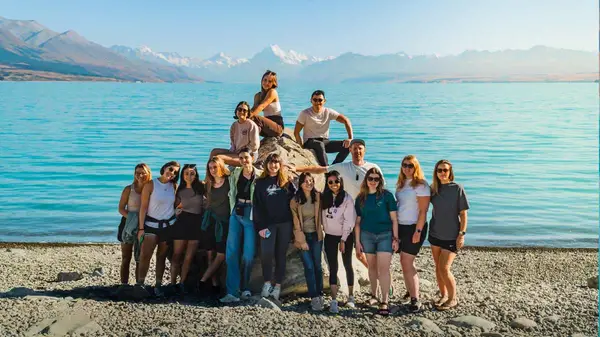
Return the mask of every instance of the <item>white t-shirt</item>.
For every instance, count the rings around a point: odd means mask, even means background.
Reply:
[[[417,197],[430,196],[430,188],[426,181],[424,185],[418,185],[414,188],[410,186],[411,179],[406,180],[403,188],[396,191],[397,209],[397,213],[398,223],[401,225],[409,225],[416,224],[418,220],[418,215],[419,211]]]
[[[346,162],[334,164],[328,167],[328,172],[334,171],[338,171],[343,179],[344,183],[344,188],[347,193],[355,200],[360,192],[360,187],[363,181],[368,170],[374,167],[384,174],[377,164],[366,162],[361,166],[356,165],[351,162]]]
[[[329,129],[331,120],[336,120],[340,113],[332,109],[325,108],[319,113],[315,113],[311,107],[300,112],[297,120],[299,123],[304,125],[303,132],[303,142],[306,142],[310,138],[329,138]]]

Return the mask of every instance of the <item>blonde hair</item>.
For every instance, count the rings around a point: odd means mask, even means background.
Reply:
[[[441,182],[437,175],[437,170],[440,165],[445,164],[449,165],[449,181],[454,181],[454,177],[453,168],[451,162],[445,159],[442,159],[437,162],[434,168],[433,173],[433,181],[431,187],[431,191],[432,195],[438,195],[439,193],[439,187],[441,184]]]
[[[141,187],[152,180],[152,175],[150,167],[146,164],[144,163],[140,163],[136,165],[134,169],[134,177],[133,184],[135,187],[136,181],[136,173],[137,169],[142,168],[146,173],[146,180],[143,182]]]
[[[217,175],[223,177],[227,177],[230,175],[230,171],[226,166],[224,160],[217,156],[213,156],[215,157],[210,158],[206,165],[206,169],[205,182],[204,180],[206,190],[207,204],[210,205],[210,193],[215,182],[215,180],[210,171],[209,167],[210,163],[215,163],[217,166]]]
[[[289,183],[289,179],[287,174],[283,168],[283,161],[280,155],[276,153],[270,153],[266,159],[263,164],[263,171],[260,178],[265,178],[269,176],[268,167],[269,162],[278,162],[281,166],[278,172],[277,176],[278,184],[280,188],[284,188]]]
[[[360,191],[357,197],[360,201],[361,208],[365,204],[367,197],[369,193],[369,189],[367,183],[369,175],[374,173],[378,175],[380,179],[376,191],[376,198],[379,199],[383,195],[384,191],[384,187],[383,174],[377,168],[373,167],[366,172],[365,177],[362,182],[360,187]]]
[[[405,183],[408,178],[403,172],[402,167],[405,161],[410,161],[414,166],[414,171],[410,185],[413,189],[419,185],[427,185],[424,177],[424,173],[416,156],[412,155],[408,155],[403,158],[401,163],[400,174],[399,172],[398,180],[396,186],[397,190],[404,188]]]

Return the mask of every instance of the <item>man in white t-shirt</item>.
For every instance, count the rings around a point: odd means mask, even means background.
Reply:
[[[294,168],[298,172],[309,172],[319,174],[334,171],[338,171],[343,179],[345,191],[355,200],[360,191],[360,187],[368,170],[374,167],[383,173],[378,165],[364,160],[364,156],[366,151],[366,146],[364,140],[360,139],[353,139],[350,144],[350,152],[352,156],[352,162],[339,163],[328,166],[320,166],[298,167]]]
[[[306,149],[312,149],[315,153],[319,165],[324,166],[328,165],[327,153],[338,153],[333,163],[334,164],[343,162],[349,153],[349,146],[353,136],[352,126],[349,119],[345,116],[332,109],[324,107],[325,101],[325,93],[321,90],[315,90],[311,96],[311,102],[312,106],[300,112],[294,130],[294,135],[297,143]],[[330,140],[329,135],[330,122],[334,120],[344,124],[348,135],[348,139],[342,141]],[[300,133],[303,129],[303,134],[301,138]]]

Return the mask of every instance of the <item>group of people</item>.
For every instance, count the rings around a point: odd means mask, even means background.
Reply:
[[[137,286],[144,285],[150,262],[156,248],[156,295],[162,295],[161,285],[170,242],[172,246],[170,281],[184,292],[191,265],[198,249],[207,251],[208,266],[200,277],[200,288],[221,291],[216,273],[226,261],[225,296],[219,299],[223,303],[233,303],[252,296],[249,281],[258,244],[264,282],[260,295],[279,299],[286,268],[286,254],[291,241],[300,252],[312,309],[316,311],[325,310],[321,257],[324,251],[330,274],[331,298],[328,311],[338,313],[338,253],[342,256],[349,292],[345,305],[355,307],[353,254],[367,266],[371,288],[368,305],[378,305],[378,314],[389,315],[390,269],[394,252],[399,254],[407,292],[403,298],[413,312],[420,309],[419,280],[414,261],[427,237],[431,245],[440,297],[434,304],[438,310],[447,310],[457,306],[456,282],[449,268],[464,242],[469,204],[463,187],[455,183],[452,163],[442,159],[435,164],[432,184],[428,185],[418,159],[411,154],[403,158],[394,193],[386,189],[384,175],[378,165],[365,161],[366,144],[364,140],[354,138],[350,119],[336,111],[325,107],[325,93],[319,89],[311,95],[311,107],[301,112],[295,125],[294,138],[303,147],[314,151],[318,166],[291,167],[276,153],[269,154],[261,167],[255,167],[261,135],[265,137],[282,137],[284,127],[275,73],[267,70],[261,81],[262,90],[256,94],[252,108],[244,101],[236,106],[233,124],[230,131],[231,145],[230,149],[214,149],[206,166],[205,178],[201,181],[196,165],[170,161],[161,167],[159,177],[152,179],[150,167],[142,163],[135,167],[133,184],[124,187],[119,204],[122,220],[118,231],[122,249],[121,283],[128,284],[130,259],[135,256]],[[331,120],[345,124],[348,139],[338,141],[328,139]],[[325,174],[326,182],[322,191],[315,187],[315,175]],[[328,164],[327,153],[338,153],[332,164]],[[290,170],[300,174],[296,183],[289,177]],[[432,219],[426,222],[430,203],[433,207]],[[352,161],[343,162],[350,153]]]

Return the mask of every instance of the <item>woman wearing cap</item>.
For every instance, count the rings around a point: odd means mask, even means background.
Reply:
[[[268,137],[279,137],[283,135],[284,123],[281,113],[281,106],[276,88],[278,87],[277,79],[277,75],[274,71],[267,70],[263,75],[261,81],[261,91],[255,94],[253,107],[250,111],[250,119],[259,127],[261,136]],[[264,117],[259,115],[262,110],[264,113]]]
[[[431,188],[431,201],[433,209],[428,240],[431,245],[432,253],[436,269],[436,276],[441,298],[434,303],[438,310],[446,310],[456,307],[458,303],[455,278],[450,270],[452,263],[458,252],[464,245],[464,238],[467,228],[467,212],[469,205],[464,188],[460,185],[454,182],[454,174],[452,164],[447,160],[441,160],[436,163],[433,174],[434,179]]]

